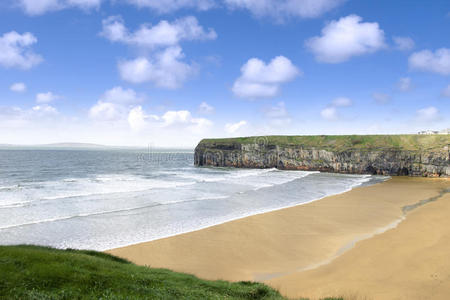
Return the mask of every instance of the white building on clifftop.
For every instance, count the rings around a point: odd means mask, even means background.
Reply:
[[[446,134],[450,134],[450,128],[445,129],[440,131],[436,131],[428,130],[418,132],[418,134],[422,135],[426,135],[441,134],[445,135]]]

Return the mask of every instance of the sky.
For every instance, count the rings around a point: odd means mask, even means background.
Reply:
[[[450,0],[379,0],[375,1],[353,0],[0,0],[0,144],[37,144],[72,142],[135,146],[172,147],[193,147],[203,138],[262,135],[365,134],[389,134],[412,133],[423,130],[440,130],[450,127]]]

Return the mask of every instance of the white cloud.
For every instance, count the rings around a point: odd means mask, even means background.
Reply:
[[[132,108],[129,112],[128,117],[128,122],[132,130],[139,131],[145,128],[147,124],[146,118],[147,119],[148,118],[145,114],[141,106],[140,106]]]
[[[134,134],[145,131],[164,130],[184,131],[193,134],[199,134],[211,127],[213,123],[209,120],[204,118],[195,118],[188,110],[171,111],[167,111],[160,116],[154,114],[146,113],[142,106],[134,106],[135,103],[142,102],[143,99],[137,95],[135,91],[131,89],[124,89],[121,87],[115,87],[103,93],[97,103],[90,108],[88,116],[98,124],[104,123],[110,126],[125,127],[132,130]]]
[[[113,88],[109,90],[108,90],[101,96],[100,101],[105,102],[119,103],[126,104],[130,104],[140,102],[142,101],[142,98],[138,96],[137,95],[135,91],[131,89],[125,89],[120,86],[117,86]]]
[[[270,85],[258,83],[245,82],[238,80],[234,84],[232,90],[235,95],[242,98],[247,98],[251,99],[260,98],[269,98],[274,97],[279,94],[279,85]]]
[[[324,108],[320,113],[323,119],[331,121],[333,120],[337,120],[338,118],[337,111],[336,107],[326,107],[328,108]]]
[[[65,9],[68,8],[78,8],[86,10],[99,7],[102,1],[103,0],[19,0],[19,6],[24,10],[26,14],[33,15],[41,15],[47,12]]]
[[[434,53],[429,50],[425,50],[413,53],[409,58],[409,64],[410,68],[419,70],[424,71],[432,72],[444,75],[450,75],[450,49],[446,48],[440,48],[442,49],[437,49]]]
[[[192,149],[204,136],[213,136],[212,128],[213,124],[210,120],[202,118],[196,118],[188,112],[178,111],[163,113],[159,116],[148,113],[140,106],[132,106],[116,103],[98,103],[90,110],[90,119],[58,113],[57,109],[47,104],[40,104],[30,108],[10,107],[0,106],[0,134],[0,143],[25,144],[37,144],[61,142],[76,142],[136,146],[145,146],[151,144],[157,147],[188,147]],[[173,114],[186,117],[169,117]],[[161,116],[165,116],[165,121]]]
[[[39,103],[47,103],[51,102],[60,98],[60,96],[56,95],[51,92],[47,92],[45,93],[38,93],[36,96],[36,102]]]
[[[414,48],[415,44],[414,40],[412,38],[408,37],[402,37],[396,36],[398,37],[393,37],[393,40],[395,44],[395,48],[398,50],[404,51],[411,50]]]
[[[168,111],[160,117],[154,116],[154,119],[161,121],[160,126],[164,128],[173,129],[178,130],[179,128],[183,128],[187,129],[192,132],[200,133],[207,129],[213,125],[212,121],[204,118],[194,118],[190,112],[186,110],[181,110],[177,111]]]
[[[127,115],[128,111],[127,105],[133,104],[141,102],[143,98],[137,95],[135,91],[131,89],[125,89],[120,86],[116,86],[111,89],[104,92],[97,103],[89,109],[89,114],[90,118],[99,121],[117,121],[123,119]]]
[[[169,111],[165,113],[162,117],[162,120],[164,120],[166,126],[170,126],[174,124],[182,123],[186,123],[187,122],[191,119],[191,115],[189,111],[183,110],[181,111]]]
[[[337,107],[347,107],[352,105],[352,100],[348,98],[344,97],[337,97],[339,98],[335,98],[332,102],[332,106]]]
[[[322,35],[308,39],[305,44],[313,53],[318,61],[328,63],[338,63],[346,61],[352,57],[375,52],[386,47],[385,42],[384,31],[380,29],[378,23],[362,22],[362,18],[356,15],[351,15],[341,18],[337,21],[333,21],[326,25],[322,30]]]
[[[189,16],[184,18],[178,19],[171,23],[165,20],[161,21],[157,24],[153,26],[144,23],[137,31],[130,33],[129,31],[125,26],[123,20],[120,16],[112,16],[102,21],[103,25],[103,29],[101,35],[114,42],[120,42],[131,45],[152,49],[159,47],[166,47],[178,45],[181,41],[185,40],[189,41],[196,40],[211,40],[216,39],[217,35],[213,29],[206,30],[200,25],[195,17]]]
[[[0,138],[3,138],[3,142],[9,143],[8,140],[4,140],[5,136],[12,140],[16,139],[20,143],[29,142],[27,139],[36,137],[37,128],[44,125],[48,122],[52,123],[59,114],[56,108],[46,104],[38,105],[28,109],[17,107],[10,107],[0,106],[0,127],[4,129],[8,128],[13,130],[0,130]],[[15,129],[20,129],[25,128],[25,132],[20,132]]]
[[[171,23],[164,20],[153,26],[144,23],[137,31],[130,33],[125,26],[121,17],[114,16],[103,20],[103,30],[100,34],[112,41],[125,43],[125,44],[153,51],[151,54],[143,55],[131,60],[123,60],[118,63],[119,72],[122,79],[129,82],[136,83],[152,82],[158,87],[173,89],[180,87],[190,76],[196,73],[196,69],[195,65],[183,62],[184,56],[182,49],[179,45],[180,41],[205,40],[215,39],[217,35],[213,29],[205,30],[198,22],[196,18],[191,16],[175,20]]]
[[[143,7],[148,8],[155,10],[160,13],[165,13],[172,12],[177,10],[182,9],[194,8],[202,11],[207,10],[215,6],[215,0],[124,0],[127,2],[135,5],[139,7]]]
[[[353,101],[351,99],[344,97],[340,97],[333,99],[333,100],[327,107],[323,109],[320,113],[323,119],[330,121],[335,121],[339,119],[339,113],[338,108],[341,107],[348,107],[352,105],[353,105]]]
[[[243,120],[242,121],[235,123],[227,123],[225,126],[225,131],[230,134],[236,133],[237,131],[248,124],[247,121]]]
[[[0,38],[0,65],[8,68],[12,67],[16,67],[24,69],[29,69],[34,66],[42,62],[42,57],[29,49],[31,46],[37,42],[37,38],[32,34],[28,32],[22,34],[12,31],[4,34]]]
[[[56,114],[58,113],[57,109],[52,106],[51,106],[47,104],[41,104],[43,105],[38,105],[33,107],[32,110],[35,112],[42,114]]]
[[[343,0],[223,0],[230,9],[247,9],[254,15],[258,17],[263,17],[268,16],[276,19],[277,20],[282,20],[289,17],[295,17],[308,18],[317,17],[333,9],[345,1]]]
[[[432,106],[429,107],[417,110],[416,115],[416,119],[417,121],[426,122],[431,122],[439,120],[441,118],[439,113],[438,109]]]
[[[450,85],[447,86],[447,87],[442,90],[441,95],[443,97],[445,97],[450,98]]]
[[[275,97],[279,92],[280,86],[281,84],[292,80],[302,73],[287,57],[279,56],[273,59],[268,65],[261,60],[256,58],[249,59],[248,62],[241,67],[241,75],[234,83],[232,90],[236,96],[244,98],[254,98]]]
[[[214,107],[205,102],[202,102],[199,106],[199,112],[202,114],[210,114],[214,113],[215,110]]]
[[[403,77],[401,78],[400,78],[397,84],[397,87],[400,91],[405,92],[409,91],[413,88],[411,78],[407,77]]]
[[[372,96],[376,103],[380,104],[384,104],[389,102],[391,98],[388,94],[380,93],[373,93]]]
[[[92,119],[100,121],[114,121],[118,120],[122,118],[124,113],[124,109],[121,105],[113,103],[108,102],[98,101],[89,111],[89,115]]]
[[[25,84],[21,82],[17,82],[19,83],[15,83],[10,86],[10,90],[14,92],[19,92],[17,93],[25,92],[27,88]]]
[[[184,55],[181,48],[176,45],[156,54],[153,60],[145,57],[140,57],[133,60],[126,60],[118,63],[119,71],[122,79],[134,83],[152,82],[158,87],[173,89],[180,87],[191,75],[195,74],[196,70],[194,66],[188,64],[182,61]]]

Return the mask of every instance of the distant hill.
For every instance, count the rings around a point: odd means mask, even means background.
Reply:
[[[55,143],[51,144],[47,144],[27,145],[1,144],[0,145],[0,149],[21,149],[25,148],[38,149],[86,149],[84,150],[93,149],[111,149],[118,148],[120,147],[109,146],[97,144],[83,143]]]
[[[63,143],[42,144],[32,145],[24,145],[4,144],[0,144],[0,149],[7,150],[18,150],[22,149],[33,150],[33,149],[40,150],[139,150],[145,152],[187,152],[189,153],[193,151],[193,148],[177,148],[157,147],[135,146],[113,146],[97,144],[89,143],[72,143],[67,142]]]
[[[113,146],[109,146],[97,144],[87,143],[55,143],[51,144],[47,144],[32,146],[35,147],[54,148],[75,148],[92,149],[97,149],[102,148],[100,149],[109,148],[116,148]]]

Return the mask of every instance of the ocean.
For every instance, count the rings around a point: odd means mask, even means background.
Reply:
[[[387,178],[380,176],[332,174],[327,173],[268,169],[199,168],[193,165],[193,151],[176,150],[116,149],[112,150],[42,149],[24,149],[0,150],[0,244],[36,244],[64,248],[104,250],[157,239],[192,231],[244,217],[310,202],[330,195],[342,193],[355,187],[377,183]]]

